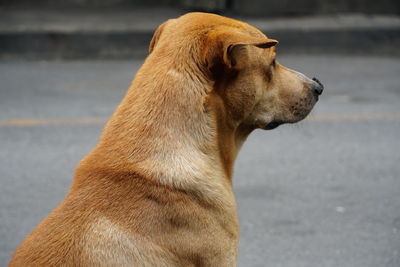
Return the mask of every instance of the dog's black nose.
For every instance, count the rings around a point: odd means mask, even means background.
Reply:
[[[322,83],[316,78],[315,77],[311,79],[315,82],[312,85],[312,90],[315,95],[321,95],[324,89],[324,87]]]

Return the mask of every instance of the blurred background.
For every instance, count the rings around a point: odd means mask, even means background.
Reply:
[[[337,0],[300,0],[296,1],[282,0],[113,0],[0,0],[0,54],[1,58],[16,57],[50,59],[93,58],[122,58],[140,56],[145,56],[147,46],[154,30],[158,25],[169,18],[176,17],[188,11],[200,11],[213,12],[247,21],[280,41],[280,47],[285,52],[344,52],[359,53],[369,52],[399,54],[399,24],[400,2],[395,0]]]
[[[0,266],[5,266],[14,250],[23,239],[64,197],[73,180],[73,172],[80,159],[94,147],[105,123],[120,101],[147,53],[148,45],[154,31],[160,23],[190,11],[212,12],[246,21],[262,30],[270,37],[279,40],[278,59],[282,64],[322,81],[326,88],[310,116],[299,124],[281,126],[273,131],[255,131],[244,146],[236,163],[234,184],[241,226],[239,266],[310,267],[332,266],[353,267],[400,267],[400,33],[400,2],[396,0],[263,0],[0,0]]]

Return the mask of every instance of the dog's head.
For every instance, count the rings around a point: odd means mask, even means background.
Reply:
[[[278,41],[270,39],[250,25],[232,22],[232,25],[221,27],[209,35],[205,44],[206,54],[205,52],[206,61],[216,82],[216,90],[224,99],[231,116],[240,123],[256,128],[267,129],[273,129],[284,123],[293,123],[304,119],[310,112],[323,90],[323,86],[316,78],[310,79],[304,75],[280,64],[276,59],[276,47]]]
[[[316,78],[310,79],[304,75],[281,65],[276,59],[276,47],[278,41],[270,39],[257,29],[250,25],[239,21],[215,15],[200,13],[190,13],[178,19],[163,24],[156,33],[150,45],[150,51],[152,51],[164,28],[172,24],[173,32],[186,37],[181,39],[183,43],[190,39],[199,43],[199,50],[193,49],[199,56],[199,65],[204,66],[203,70],[214,83],[214,92],[223,99],[224,107],[231,121],[238,125],[244,125],[250,128],[273,129],[284,123],[293,123],[304,119],[310,112],[323,90],[323,86]]]

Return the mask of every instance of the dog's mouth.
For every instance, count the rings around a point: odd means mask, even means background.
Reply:
[[[275,120],[267,124],[264,128],[266,130],[271,130],[276,128],[284,123],[283,121],[279,120]]]

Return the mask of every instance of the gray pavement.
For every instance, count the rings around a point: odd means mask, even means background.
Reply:
[[[236,164],[234,183],[241,225],[241,236],[239,252],[239,266],[330,267],[399,267],[400,261],[400,58],[375,57],[304,55],[290,55],[277,58],[284,64],[308,75],[318,77],[327,87],[310,118],[296,125],[284,125],[273,131],[255,131],[243,147]],[[72,181],[72,174],[80,159],[95,145],[103,125],[123,96],[135,71],[142,61],[74,61],[68,62],[22,61],[0,61],[0,266],[5,265],[14,249],[44,216],[62,200]]]

